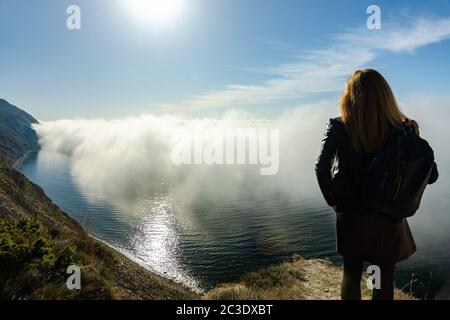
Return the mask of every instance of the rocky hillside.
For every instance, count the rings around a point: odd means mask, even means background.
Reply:
[[[180,299],[197,298],[196,294],[184,286],[159,276],[148,271],[114,250],[87,235],[78,223],[61,210],[44,194],[43,190],[14,169],[0,157],[0,265],[0,299]],[[69,290],[66,286],[66,267],[73,264],[81,266],[82,284],[81,290]]]
[[[38,138],[35,131],[32,129],[31,125],[38,122],[31,115],[2,99],[0,99],[0,155],[4,157],[12,165],[18,161],[29,152],[32,151],[39,150]]]

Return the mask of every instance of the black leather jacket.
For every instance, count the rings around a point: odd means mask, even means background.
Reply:
[[[354,151],[351,145],[350,138],[340,117],[338,118],[330,119],[327,124],[319,156],[316,162],[315,169],[317,179],[322,193],[326,201],[329,206],[337,206],[338,212],[349,211],[359,211],[364,210],[364,205],[358,198],[357,182],[359,178],[367,167],[373,155]],[[429,182],[429,184],[435,183],[438,178],[438,171],[435,163]],[[340,181],[336,179],[339,175],[347,177]]]

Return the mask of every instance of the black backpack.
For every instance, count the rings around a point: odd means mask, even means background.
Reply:
[[[359,180],[360,199],[371,212],[382,213],[399,220],[413,216],[419,208],[422,197],[429,180],[434,164],[434,153],[428,142],[418,136],[412,127],[405,126],[393,134],[371,160],[366,171]]]

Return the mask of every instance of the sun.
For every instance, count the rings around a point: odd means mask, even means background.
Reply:
[[[137,20],[148,25],[159,26],[166,26],[175,22],[179,19],[185,8],[186,2],[188,0],[125,0],[124,2],[126,6]]]

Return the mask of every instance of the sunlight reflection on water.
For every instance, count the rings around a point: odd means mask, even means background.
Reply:
[[[172,210],[172,200],[167,196],[162,195],[148,200],[142,201],[141,205],[143,212],[143,218],[138,224],[130,242],[133,254],[141,260],[145,264],[151,266],[156,272],[170,277],[175,280],[182,282],[188,282],[190,286],[198,288],[198,284],[188,273],[177,258],[180,254],[179,247],[178,223]]]

